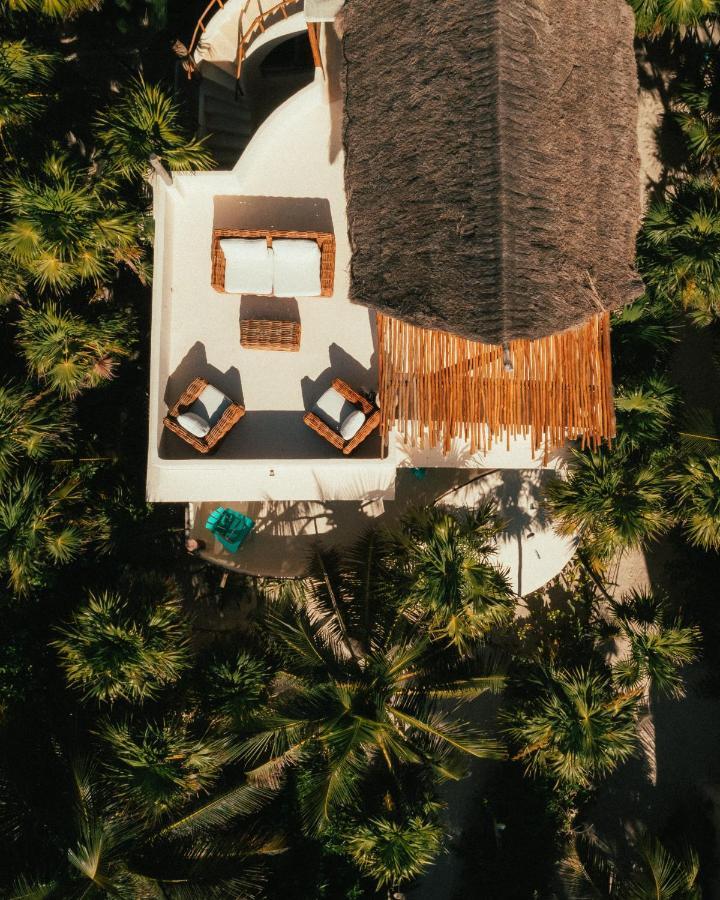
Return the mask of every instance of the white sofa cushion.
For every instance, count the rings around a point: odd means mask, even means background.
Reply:
[[[232,401],[218,389],[212,385],[207,385],[195,401],[189,408],[188,412],[196,414],[209,423],[210,429],[214,426],[227,408],[231,405]]]
[[[320,249],[316,241],[304,239],[274,239],[272,243],[273,257],[273,294],[278,297],[291,297],[320,296],[321,292],[320,266],[321,262]]]
[[[263,295],[270,295],[273,291],[273,254],[265,239],[224,238],[218,242],[226,260],[224,290],[229,293],[237,293]]]
[[[204,417],[196,412],[188,411],[178,415],[177,420],[178,424],[195,437],[204,438],[210,430],[210,424]]]
[[[312,409],[317,416],[330,427],[339,432],[341,424],[346,420],[351,413],[357,411],[355,406],[351,403],[340,393],[331,387],[325,391],[323,395],[317,400]]]
[[[366,421],[366,416],[362,411],[356,409],[347,416],[341,423],[339,431],[341,436],[345,441],[349,441],[355,436]]]

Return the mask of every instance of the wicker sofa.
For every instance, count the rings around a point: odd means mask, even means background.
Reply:
[[[365,421],[351,439],[347,440],[342,436],[338,428],[339,422],[331,425],[328,417],[321,418],[322,413],[316,408],[307,412],[304,417],[304,423],[319,435],[324,438],[344,454],[349,455],[379,426],[381,418],[379,409],[364,397],[340,379],[334,379],[331,388],[345,400],[349,408],[353,407],[363,413],[365,417]]]
[[[163,420],[166,427],[199,452],[205,454],[214,448],[220,441],[245,414],[245,408],[225,397],[226,403],[213,414],[209,418],[210,429],[204,437],[199,437],[193,434],[178,422],[178,416],[184,413],[191,412],[194,405],[198,404],[203,393],[210,385],[204,378],[198,377],[191,382],[175,404],[168,410],[168,414]]]
[[[212,288],[221,293],[225,293],[225,274],[226,260],[220,244],[221,239],[232,238],[255,240],[265,238],[268,245],[271,249],[273,239],[287,239],[312,240],[317,243],[320,251],[320,279],[321,289],[320,296],[327,297],[332,296],[334,287],[335,253],[335,238],[331,232],[305,231],[262,230],[218,228],[213,230],[211,250],[212,269],[211,280]]]

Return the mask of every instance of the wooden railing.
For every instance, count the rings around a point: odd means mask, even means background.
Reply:
[[[279,14],[286,19],[288,15],[288,7],[302,4],[304,0],[280,0],[263,10],[263,0],[245,0],[239,15],[238,32],[238,42],[235,60],[235,71],[236,79],[239,84],[243,63],[250,45],[257,36],[265,31],[268,21]],[[188,48],[188,75],[191,76],[196,68],[193,59],[193,55],[199,44],[207,22],[217,10],[225,8],[223,0],[211,0],[198,20]],[[317,48],[317,33],[309,23],[308,28],[313,56],[316,66],[321,65]],[[245,22],[250,7],[255,7],[259,11],[251,21]]]

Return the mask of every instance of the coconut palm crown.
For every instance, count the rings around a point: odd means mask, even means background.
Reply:
[[[39,461],[51,458],[56,454],[70,452],[73,446],[72,433],[73,418],[71,406],[54,397],[43,394],[29,384],[12,381],[0,382],[0,484],[12,475],[23,460]]]
[[[105,190],[102,182],[92,177],[62,154],[52,154],[46,158],[38,175],[16,174],[8,179],[1,191],[0,249],[24,280],[42,291],[63,292],[84,283],[99,286],[112,278],[119,263],[124,262],[136,269],[140,256],[137,217]]]
[[[518,747],[517,759],[522,760],[530,774],[543,774],[568,787],[590,787],[597,779],[607,776],[620,764],[632,756],[637,746],[636,723],[638,692],[615,693],[609,678],[602,673],[582,668],[571,670],[545,670],[532,680],[536,693],[521,709],[509,715],[507,732]]]
[[[85,389],[97,386],[113,376],[118,360],[130,354],[133,343],[133,317],[128,313],[119,313],[97,318],[93,321],[64,310],[56,302],[48,302],[37,308],[23,305],[18,326],[18,343],[29,369],[35,376],[65,397],[72,398]]]
[[[643,687],[677,698],[684,696],[684,686],[680,669],[698,659],[701,638],[700,631],[696,626],[686,625],[670,604],[666,595],[639,590],[634,590],[609,603],[608,611],[611,623],[626,642],[627,652],[613,666],[613,677],[621,689],[632,689]]]
[[[86,603],[76,611],[69,625],[59,631],[60,636],[54,643],[70,685],[82,691],[84,698],[104,702],[113,702],[121,699],[138,703],[156,696],[163,687],[176,681],[189,662],[187,626],[180,606],[172,597],[167,596],[154,603],[140,602],[131,603],[119,594],[106,592],[98,594],[90,593]]]
[[[650,464],[630,467],[620,453],[573,451],[573,460],[567,479],[553,481],[547,488],[547,502],[559,531],[566,534],[581,533],[593,555],[599,558],[607,558],[617,551],[645,545],[668,531],[673,523],[673,517],[667,507],[665,482],[660,471]]]
[[[377,765],[392,771],[404,765],[426,765],[440,777],[457,779],[464,772],[467,756],[498,758],[504,754],[500,745],[461,720],[440,700],[467,700],[500,687],[503,679],[475,661],[459,662],[457,655],[434,645],[428,634],[411,625],[402,613],[394,591],[397,582],[388,577],[388,561],[382,535],[373,532],[344,555],[316,552],[307,579],[293,588],[295,601],[271,617],[267,626],[282,663],[267,711],[256,716],[253,735],[240,744],[240,755],[252,768],[248,777],[257,784],[278,785],[289,767],[315,765],[306,816],[309,827],[320,827],[335,810],[356,800],[364,775]]]
[[[45,86],[52,76],[55,60],[53,55],[33,48],[24,40],[1,40],[0,45],[0,135],[6,135],[9,130],[18,129],[35,119],[41,114],[45,104]]]
[[[394,538],[401,577],[403,608],[413,621],[427,627],[432,638],[450,642],[461,652],[469,652],[494,627],[507,623],[513,616],[515,599],[506,571],[494,563],[495,541],[500,525],[490,504],[484,504],[473,511],[458,511],[433,507],[416,510],[405,516]]]
[[[171,170],[208,169],[212,164],[212,157],[203,139],[189,138],[182,126],[179,108],[159,85],[152,85],[141,79],[131,83],[115,104],[99,115],[96,120],[97,135],[111,172],[130,180],[139,180],[148,173],[150,156],[154,154]]]
[[[690,543],[708,550],[720,551],[720,454],[701,458],[692,458],[683,463],[672,478],[679,505],[679,514]]]
[[[638,241],[638,267],[647,285],[688,312],[692,319],[700,325],[711,324],[720,314],[720,194],[712,182],[706,179],[696,178],[680,184],[664,199],[652,204],[646,215]]]

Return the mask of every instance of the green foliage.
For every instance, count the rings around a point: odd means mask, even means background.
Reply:
[[[648,375],[659,363],[664,362],[679,338],[680,329],[678,312],[670,305],[645,293],[642,297],[614,312],[612,318],[612,341],[613,365],[616,373],[630,373],[635,377]]]
[[[18,13],[39,14],[53,20],[67,20],[75,18],[83,12],[98,9],[103,0],[0,0],[0,8],[3,12]]]
[[[716,16],[720,10],[716,0],[628,0],[635,14],[637,34],[643,36],[656,36],[666,31],[683,33],[686,29],[695,29],[704,22]]]
[[[685,625],[682,620],[671,607],[666,595],[634,590],[609,604],[610,623],[627,644],[628,652],[613,664],[613,676],[620,689],[631,690],[640,687],[652,688],[659,693],[677,698],[684,696],[684,686],[680,669],[698,659],[701,636],[698,627]]]
[[[692,161],[697,168],[715,172],[720,161],[720,85],[718,78],[717,61],[713,60],[710,64],[701,68],[695,83],[686,82],[680,85],[674,115],[686,139]]]
[[[204,145],[204,139],[188,138],[181,124],[179,108],[160,86],[146,83],[142,78],[131,83],[113,106],[96,117],[97,133],[104,157],[108,162],[111,172],[125,179],[136,181],[148,174],[150,157],[154,153],[170,170],[209,169],[213,162],[210,152]]]
[[[685,310],[696,324],[708,325],[720,317],[720,194],[716,186],[707,179],[697,178],[680,184],[663,199],[654,203],[647,212],[638,241],[638,267],[645,281],[661,298],[665,298]]]
[[[394,591],[397,582],[388,578],[387,544],[381,534],[371,532],[344,556],[315,552],[308,578],[295,586],[295,601],[270,618],[267,628],[282,665],[267,708],[252,722],[255,733],[240,744],[241,757],[254,768],[249,774],[252,782],[272,787],[280,784],[288,771],[313,759],[317,764],[307,796],[305,818],[309,828],[320,828],[336,810],[357,802],[363,778],[377,764],[393,771],[407,764],[427,766],[442,778],[458,778],[464,772],[467,756],[499,758],[504,754],[500,745],[457,717],[441,700],[468,700],[502,685],[502,679],[477,660],[459,661],[456,654],[445,654],[404,617]]]
[[[46,86],[52,75],[56,59],[54,55],[35,49],[24,40],[1,40],[0,45],[0,135],[6,136],[9,131],[24,127],[40,116],[46,104]]]
[[[523,762],[530,773],[547,775],[561,784],[577,788],[588,787],[598,779],[605,777],[634,754],[637,745],[636,716],[638,697],[637,692],[615,693],[609,678],[600,672],[581,668],[572,670],[547,669],[530,681],[536,692],[521,708],[508,716],[507,732],[518,747],[517,758]]]
[[[699,883],[700,866],[697,853],[687,846],[678,853],[671,853],[660,840],[641,830],[630,841],[629,848],[623,852],[588,832],[577,834],[561,869],[562,878],[570,900],[657,900],[701,900],[702,892]]]
[[[100,286],[113,276],[120,261],[135,268],[142,255],[139,245],[138,218],[110,189],[110,185],[99,180],[83,170],[66,155],[54,154],[45,159],[39,175],[29,175],[19,172],[8,178],[1,192],[0,250],[15,267],[20,276],[28,283],[43,291],[50,290],[57,293],[85,284]]]
[[[6,482],[0,500],[0,573],[4,574],[13,593],[23,596],[46,585],[54,568],[67,564],[78,557],[84,547],[92,543],[100,546],[107,535],[107,522],[99,514],[88,507],[89,487],[83,472],[79,470],[65,478],[46,481],[38,471],[32,469]]]
[[[691,458],[681,463],[677,472],[671,477],[678,498],[678,514],[688,538],[693,545],[712,550],[720,550],[720,454],[701,458]]]
[[[134,341],[134,324],[132,315],[128,311],[116,312],[104,317],[98,317],[93,321],[64,310],[56,302],[48,302],[37,308],[22,306],[18,328],[18,342],[29,370],[40,380],[65,397],[72,398],[85,389],[96,387],[106,380],[113,377],[118,359],[129,355]]]
[[[621,450],[646,452],[668,441],[668,430],[672,422],[674,409],[677,403],[677,391],[664,376],[650,375],[643,380],[619,386],[616,392],[615,401],[618,434],[617,445]]]
[[[138,703],[156,697],[163,687],[176,681],[189,662],[188,629],[181,607],[171,594],[161,595],[155,603],[144,601],[132,603],[117,593],[90,594],[86,603],[75,612],[69,626],[59,630],[60,636],[54,643],[70,685],[82,691],[84,699],[111,703],[120,699]]]
[[[563,533],[571,535],[580,532],[593,556],[599,559],[607,559],[619,550],[642,547],[668,531],[673,523],[673,517],[668,508],[665,482],[661,472],[656,466],[645,463],[630,465],[620,453],[574,451],[572,464],[566,480],[556,480],[547,489],[548,505],[556,521],[556,527]]]
[[[218,780],[222,766],[230,759],[226,745],[222,740],[192,735],[189,723],[178,717],[167,717],[160,721],[137,720],[115,723],[108,721],[99,729],[106,746],[103,755],[107,760],[107,773],[117,799],[128,812],[138,814],[150,822],[155,822],[178,810],[191,799],[206,791]]]
[[[29,384],[21,384],[15,381],[7,381],[0,385],[0,484],[11,476],[26,459],[35,462],[51,459],[59,453],[70,453],[73,447],[72,424],[72,407],[56,398],[39,392]]]
[[[346,838],[348,850],[362,872],[373,878],[379,889],[386,887],[395,889],[424,873],[433,863],[442,849],[444,840],[443,831],[439,824],[417,815],[400,822],[382,818],[371,819],[368,823],[357,826]]]
[[[240,728],[257,710],[259,706],[266,698],[271,676],[267,662],[244,651],[239,651],[228,658],[216,658],[205,670],[205,683],[203,695],[210,701],[212,709],[228,720],[231,727]]]
[[[402,579],[403,609],[418,627],[427,629],[433,639],[448,641],[463,653],[471,653],[480,641],[494,628],[508,623],[514,615],[515,599],[506,572],[494,563],[496,535],[502,529],[490,505],[482,505],[473,511],[457,511],[428,507],[410,512],[403,520],[394,541]]]

